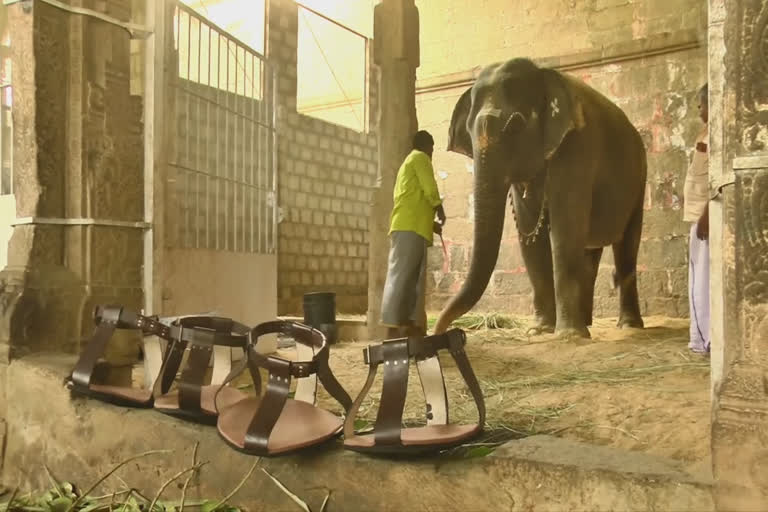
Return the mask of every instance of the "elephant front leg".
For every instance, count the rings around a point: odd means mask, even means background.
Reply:
[[[556,307],[556,333],[568,338],[573,337],[582,337],[589,338],[590,334],[586,324],[585,311],[585,306],[582,302],[584,295],[582,290],[585,284],[585,271],[583,249],[571,251],[566,248],[554,246],[554,267]]]
[[[585,265],[586,265],[584,285],[582,287],[582,301],[586,326],[588,327],[592,325],[593,314],[594,292],[595,283],[603,251],[603,248],[587,249],[585,252]]]
[[[546,224],[542,225],[537,236],[532,238],[523,235],[534,230],[541,219],[544,193],[543,184],[540,177],[539,182],[532,186],[527,198],[523,198],[519,188],[512,186],[511,195],[516,216],[521,251],[533,292],[535,323],[527,333],[532,334],[539,334],[545,332],[554,332],[556,323],[555,298],[551,245],[546,230]]]
[[[562,198],[555,194],[550,199],[550,240],[553,256],[555,300],[556,304],[556,333],[564,337],[590,337],[585,312],[587,306],[584,302],[585,292],[584,288],[588,279],[587,270],[585,263],[585,250],[588,226],[588,209],[585,205],[590,205],[589,193],[585,191],[582,195],[574,191],[570,194],[564,194]]]
[[[523,258],[533,290],[533,297],[535,320],[535,324],[528,333],[536,334],[547,332],[554,332],[556,323],[555,293],[552,260],[552,252],[549,238],[546,233],[542,233],[532,243],[526,244],[521,240],[520,245]]]

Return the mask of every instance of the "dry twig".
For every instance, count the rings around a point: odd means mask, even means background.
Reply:
[[[261,461],[261,457],[258,457],[247,473],[243,478],[239,484],[227,495],[218,502],[213,508],[214,510],[223,504],[229,501],[243,486],[248,479],[249,479],[256,467]]]
[[[207,463],[208,462],[203,462],[183,470],[179,472],[172,477],[163,484],[160,488],[157,494],[150,504],[148,509],[150,512],[153,510],[156,503],[162,494],[168,486],[182,476],[189,472],[194,472]]]
[[[100,484],[120,468],[125,465],[135,460],[151,455],[163,453],[170,453],[172,450],[151,450],[129,458],[121,462],[117,465],[114,468],[104,475],[85,492],[78,497],[67,510],[66,512],[74,511],[76,506]]]
[[[194,471],[187,478],[183,487],[182,492],[180,504],[180,512],[183,512],[185,504],[187,488],[188,488],[190,482],[194,475]],[[193,458],[192,462],[194,467],[197,463],[197,454],[199,446],[199,441],[195,443],[193,451]]]

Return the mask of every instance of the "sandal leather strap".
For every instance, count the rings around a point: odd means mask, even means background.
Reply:
[[[347,414],[352,405],[352,399],[332,372],[329,365],[329,350],[327,349],[316,354],[315,359],[317,363],[317,376],[325,389],[343,408]]]
[[[190,347],[188,358],[178,382],[179,394],[179,408],[192,412],[201,412],[201,394],[206,372],[210,364],[214,346],[240,347],[245,353],[248,342],[250,328],[229,318],[204,316],[193,316],[178,319],[172,323],[169,329],[171,344],[160,373],[160,377],[156,383],[155,390],[163,394],[167,393],[176,377],[186,348]]]
[[[386,341],[381,345],[384,364],[383,383],[380,404],[374,429],[375,441],[377,445],[396,445],[401,444],[402,419],[407,391],[409,372],[409,347],[411,338]]]
[[[252,329],[247,354],[247,359],[232,370],[225,380],[225,384],[233,379],[248,366],[258,395],[261,385],[260,368],[268,369],[267,389],[256,410],[247,429],[244,444],[245,449],[256,454],[267,454],[269,438],[288,398],[292,378],[301,378],[316,374],[331,396],[335,399],[348,411],[352,404],[350,397],[333,375],[328,364],[329,352],[327,341],[322,332],[300,323],[288,321],[273,321],[260,324]],[[259,336],[272,333],[281,333],[292,337],[298,342],[316,349],[316,353],[311,361],[289,361],[278,357],[259,354],[254,347]]]
[[[146,335],[156,335],[168,339],[167,327],[160,323],[156,317],[148,317],[116,305],[99,306],[94,307],[93,316],[96,327],[88,343],[85,347],[72,372],[69,379],[75,386],[87,389],[99,358],[104,354],[107,345],[116,329],[140,329]]]
[[[377,374],[378,364],[369,365],[369,373],[366,381],[362,389],[353,403],[348,412],[344,424],[344,434],[345,438],[352,438],[355,434],[355,423],[358,411],[361,405],[371,388]]]
[[[310,361],[286,361],[280,358],[262,355],[254,350],[251,354],[256,364],[260,367],[270,370],[282,371],[284,363],[288,363],[288,371],[291,376],[297,378],[307,377],[316,373],[318,369],[317,360],[317,355],[327,350],[326,340],[322,332],[297,322],[279,320],[261,323],[252,330],[252,341],[265,334],[279,333],[291,337],[299,343],[316,349],[316,356]]]
[[[160,322],[157,315],[151,316],[145,316],[120,306],[114,305],[98,305],[94,307],[93,316],[94,323],[98,325],[104,320],[116,323],[116,328],[121,329],[140,329],[144,335],[154,335],[166,340],[170,340],[170,331],[168,326]],[[116,314],[118,315],[115,321]]]
[[[279,320],[263,323],[255,327],[252,332],[252,340],[256,340],[260,336],[272,333],[280,333],[291,337],[300,343],[315,348],[315,355],[311,361],[285,361],[279,358],[259,354],[255,350],[250,353],[258,366],[271,371],[272,368],[282,372],[283,362],[288,362],[288,374],[295,378],[301,378],[316,374],[326,390],[347,412],[351,406],[352,400],[332,372],[329,365],[329,346],[325,337],[319,330],[297,322]]]
[[[483,394],[477,379],[465,352],[466,334],[460,329],[452,329],[442,334],[423,337],[414,337],[389,340],[377,345],[371,345],[363,350],[365,364],[369,365],[368,379],[349,410],[344,427],[344,435],[349,438],[355,435],[354,423],[361,404],[372,387],[379,366],[384,364],[384,378],[380,403],[374,430],[375,444],[380,445],[401,444],[402,417],[407,390],[409,358],[424,359],[435,356],[439,350],[449,350],[474,399],[479,415],[479,426],[482,430],[485,423],[486,411]]]
[[[436,356],[439,350],[445,350],[450,348],[451,340],[456,332],[463,332],[459,329],[453,329],[442,334],[423,337],[413,337],[407,338],[408,357],[413,357],[418,360],[427,359]],[[370,345],[363,350],[364,360],[365,364],[381,364],[384,360],[384,347],[387,341],[378,345]]]
[[[444,334],[448,336],[449,350],[454,360],[474,399],[479,415],[479,420],[478,424],[481,429],[485,426],[486,410],[483,393],[475,374],[467,357],[465,349],[466,339],[466,335],[461,329],[452,329]]]
[[[286,402],[290,389],[291,376],[290,371],[290,362],[279,358],[273,358],[269,372],[266,392],[249,424],[244,441],[244,448],[249,451],[260,454],[267,454],[269,438]],[[249,351],[252,356],[255,350],[252,346]]]

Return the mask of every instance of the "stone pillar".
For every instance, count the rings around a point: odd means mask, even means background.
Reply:
[[[0,273],[0,345],[13,356],[39,350],[77,351],[83,338],[92,332],[91,311],[95,303],[110,301],[138,309],[142,305],[143,153],[140,98],[129,96],[129,34],[125,29],[87,16],[75,15],[41,2],[21,2],[7,6],[12,40],[14,143],[14,177],[17,217],[9,246],[7,267]],[[117,20],[130,21],[130,0],[110,0],[98,3],[100,11]],[[137,347],[126,347],[122,356],[136,359]]]
[[[712,373],[714,396],[713,405],[712,454],[717,509],[724,511],[768,511],[768,221],[765,216],[768,206],[768,48],[768,4],[761,0],[710,0],[709,50],[710,54],[710,171],[714,186],[724,191],[712,205],[712,288],[713,318],[713,344]]]
[[[419,65],[419,14],[413,0],[384,0],[374,9],[374,62],[379,68],[379,168],[371,206],[369,226],[369,266],[367,322],[369,339],[383,338],[384,330],[379,326],[381,300],[386,276],[389,246],[388,232],[391,211],[393,206],[393,191],[398,168],[411,149],[412,137],[418,127],[415,102],[415,90],[416,70]]]

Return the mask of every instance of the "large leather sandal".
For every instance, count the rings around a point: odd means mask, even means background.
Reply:
[[[461,444],[481,433],[485,422],[485,405],[481,389],[465,352],[466,335],[461,329],[452,329],[442,334],[425,337],[415,337],[389,340],[377,345],[371,345],[364,350],[364,362],[369,365],[368,379],[349,412],[345,424],[345,448],[360,452],[407,455],[434,452]],[[410,359],[423,360],[434,356],[441,350],[449,350],[474,399],[479,415],[479,423],[472,425],[449,424],[446,416],[444,424],[407,428],[402,428],[402,419],[408,386]],[[380,365],[384,365],[383,382],[379,408],[373,431],[365,434],[356,434],[354,427],[356,415],[361,404],[371,388]]]
[[[322,443],[341,433],[343,426],[342,419],[330,412],[316,406],[316,384],[318,379],[331,396],[341,404],[346,413],[352,404],[351,399],[332,373],[328,364],[329,346],[323,332],[299,323],[286,321],[274,321],[260,324],[253,329],[246,359],[239,364],[226,379],[225,383],[230,381],[248,367],[257,394],[225,407],[218,398],[216,402],[219,412],[217,429],[224,441],[237,450],[249,454],[262,456],[283,454]],[[296,361],[289,361],[278,357],[259,354],[255,349],[257,338],[270,333],[280,333],[292,337],[309,357]],[[268,372],[266,391],[262,397],[262,384],[260,367]],[[293,378],[297,380],[294,398],[288,398]]]
[[[159,412],[206,424],[216,425],[217,413],[214,399],[217,395],[222,408],[237,402],[248,396],[234,387],[221,386],[225,378],[231,371],[232,349],[237,348],[246,353],[251,328],[228,318],[205,316],[188,316],[174,321],[169,328],[169,337],[171,341],[166,354],[160,376],[155,385],[155,397],[154,408]],[[204,383],[213,356],[213,366],[209,385]],[[180,377],[176,380],[179,369],[183,362],[185,351],[187,356]],[[175,380],[177,389],[169,391]]]
[[[99,384],[94,374],[98,368],[109,370],[108,366],[100,360],[116,329],[126,329],[141,330],[145,336],[153,335],[166,339],[170,339],[169,327],[159,322],[158,317],[148,317],[115,305],[99,306],[94,307],[93,319],[96,325],[93,335],[83,350],[72,372],[65,381],[67,386],[74,395],[81,395],[97,399],[120,406],[146,408],[153,406],[153,387],[138,388]],[[151,377],[150,382],[155,380]]]

